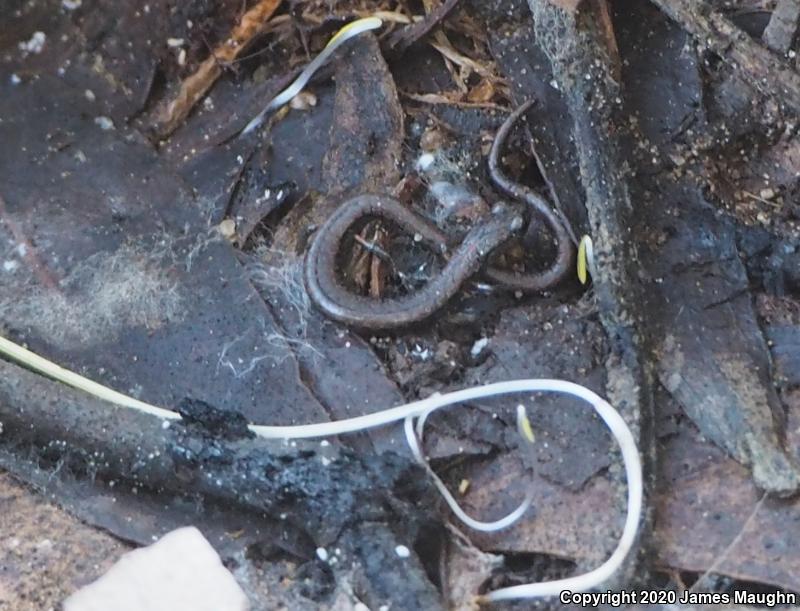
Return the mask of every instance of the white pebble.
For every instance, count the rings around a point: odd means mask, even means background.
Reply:
[[[395,552],[399,558],[407,558],[410,556],[410,552],[409,548],[403,545],[399,545],[395,547]]]
[[[416,163],[416,167],[418,171],[426,171],[435,163],[435,158],[433,154],[427,153],[423,153],[418,159]]]
[[[320,547],[316,549],[316,554],[319,559],[323,562],[327,561],[329,556],[327,551],[324,547]]]
[[[476,341],[473,345],[470,351],[471,356],[474,358],[480,355],[489,343],[489,338],[483,337]]]
[[[95,124],[96,124],[103,130],[109,130],[114,129],[114,124],[112,120],[108,117],[104,116],[99,116],[94,119]]]

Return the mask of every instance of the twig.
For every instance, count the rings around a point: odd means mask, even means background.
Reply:
[[[441,4],[427,15],[424,20],[417,22],[394,33],[390,38],[388,42],[388,48],[397,54],[401,54],[411,46],[415,42],[429,34],[431,30],[450,14],[450,13],[456,6],[459,0],[445,0]]]
[[[281,4],[281,0],[261,0],[244,14],[227,39],[215,49],[207,59],[202,62],[195,72],[184,80],[177,95],[164,109],[158,122],[157,131],[162,138],[167,136],[175,130],[186,117],[194,106],[214,84],[221,74],[223,65],[231,63],[261,29]]]

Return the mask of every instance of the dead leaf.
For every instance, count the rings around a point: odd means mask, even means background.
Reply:
[[[477,85],[470,90],[467,96],[467,101],[475,103],[485,103],[489,102],[494,98],[496,91],[492,80],[484,77]]]

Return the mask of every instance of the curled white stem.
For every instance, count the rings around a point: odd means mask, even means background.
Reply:
[[[635,543],[642,511],[643,483],[641,462],[633,434],[621,416],[609,403],[587,388],[568,381],[553,379],[522,379],[495,383],[432,396],[408,404],[345,420],[294,426],[275,426],[249,425],[250,430],[260,437],[271,439],[292,439],[325,437],[355,432],[403,420],[408,442],[414,457],[424,466],[454,514],[467,525],[477,530],[491,532],[510,526],[525,513],[533,500],[530,492],[519,507],[503,518],[494,522],[482,522],[468,516],[460,507],[444,484],[428,465],[420,446],[425,421],[432,412],[443,407],[488,397],[517,393],[551,392],[567,394],[586,401],[603,420],[620,447],[627,480],[627,513],[621,537],[612,555],[596,569],[580,575],[558,580],[507,587],[490,592],[484,598],[490,601],[539,598],[554,596],[565,590],[580,592],[599,587],[620,568]],[[165,419],[180,419],[179,414],[124,395],[66,369],[0,336],[0,352],[36,371],[119,406],[137,410]],[[533,434],[523,409],[517,408],[517,426],[524,439],[532,442]]]

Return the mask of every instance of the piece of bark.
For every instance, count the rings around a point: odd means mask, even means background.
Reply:
[[[705,435],[743,464],[751,466],[756,484],[764,490],[784,495],[792,493],[800,486],[800,470],[782,447],[779,433],[783,419],[781,403],[774,389],[769,353],[750,299],[747,276],[736,249],[735,234],[730,222],[719,216],[694,187],[660,184],[658,199],[642,197],[648,210],[648,234],[666,237],[643,252],[643,267],[654,280],[650,292],[650,321],[660,340],[657,350],[659,378]]]
[[[653,399],[652,394],[653,374],[647,359],[647,339],[642,332],[644,328],[636,277],[637,251],[630,228],[633,210],[619,140],[619,111],[621,92],[614,75],[618,60],[613,57],[614,49],[608,47],[608,35],[594,5],[581,7],[574,13],[557,8],[545,0],[529,0],[535,23],[537,41],[549,57],[555,78],[564,94],[572,117],[574,134],[594,246],[597,273],[593,280],[600,317],[609,338],[610,354],[606,364],[608,373],[607,394],[632,429],[644,461],[646,498],[651,484],[654,447],[652,440]],[[631,554],[626,566],[613,579],[618,583],[627,583],[634,576],[637,554]],[[645,510],[642,524],[648,522]]]
[[[373,541],[414,540],[422,528],[433,524],[431,506],[419,500],[436,498],[431,484],[414,461],[391,453],[360,455],[332,445],[323,447],[316,441],[290,443],[252,438],[222,440],[204,427],[172,421],[166,427],[163,420],[135,410],[117,407],[0,359],[0,420],[4,424],[0,442],[20,452],[34,453],[43,463],[136,487],[195,494],[250,511],[267,519],[282,520],[304,531],[319,546],[337,545],[353,551],[347,564],[365,571],[367,578],[362,585],[373,597],[400,599],[403,608],[441,609],[436,593],[416,561],[392,563],[392,570],[382,577],[378,571],[384,563],[377,551],[365,556],[364,528],[371,530]],[[393,547],[385,547],[383,558],[396,557]]]
[[[64,611],[99,611],[112,608],[121,611],[248,611],[250,605],[246,595],[209,542],[195,526],[185,526],[167,534],[155,543],[126,553],[100,578],[77,591],[64,601]]]
[[[800,76],[795,69],[754,40],[720,13],[701,0],[650,0],[697,39],[699,43],[718,55],[726,62],[732,65],[751,87],[765,95],[773,97],[777,103],[796,113],[800,113]]]
[[[325,217],[340,204],[338,198],[357,188],[359,192],[388,191],[399,181],[399,164],[402,152],[404,115],[393,79],[373,34],[362,35],[336,62],[336,93],[334,114],[336,118],[331,134],[330,145],[323,168],[328,201],[317,212],[323,212]]]
[[[732,222],[712,206],[690,179],[663,171],[654,173],[651,152],[633,156],[639,171],[632,190],[638,211],[634,233],[640,245],[641,281],[645,282],[647,320],[653,333],[659,378],[705,435],[745,465],[751,465],[757,484],[766,490],[783,493],[794,491],[798,482],[797,469],[780,444],[782,408],[772,383],[770,356],[748,292],[749,279],[737,251],[735,231]],[[628,112],[639,117],[637,136],[648,145],[631,145],[632,152],[670,144],[688,116],[698,130],[707,124],[702,103],[703,86],[697,57],[684,51],[687,35],[652,7],[644,7],[641,14],[653,15],[645,32],[639,18],[631,19],[624,5],[619,8],[621,39],[626,59],[625,78],[631,92],[625,101]]]
[[[800,20],[800,0],[779,0],[772,14],[769,22],[762,36],[764,42],[769,48],[777,53],[786,54],[790,49],[798,29],[798,20]]]

